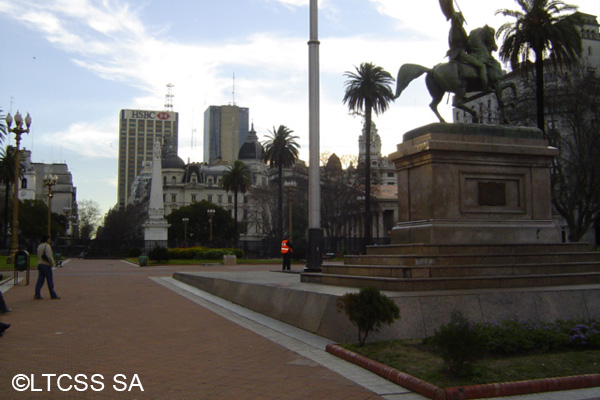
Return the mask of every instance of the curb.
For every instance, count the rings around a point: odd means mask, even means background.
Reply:
[[[600,386],[600,374],[594,374],[511,382],[486,384],[457,387],[441,388],[408,374],[343,348],[336,344],[330,344],[325,347],[327,352],[368,370],[394,383],[434,400],[460,400],[509,396],[554,391],[580,389]]]

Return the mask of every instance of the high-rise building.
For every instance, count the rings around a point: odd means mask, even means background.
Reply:
[[[212,165],[219,161],[232,162],[236,160],[241,146],[245,143],[249,130],[249,109],[232,105],[224,106],[211,106],[204,112],[204,162]]]
[[[131,185],[142,168],[145,162],[152,161],[154,142],[159,141],[163,144],[167,138],[174,137],[173,143],[177,146],[178,128],[178,113],[171,111],[122,110],[120,111],[119,136],[118,179],[118,207],[126,206],[130,195]]]

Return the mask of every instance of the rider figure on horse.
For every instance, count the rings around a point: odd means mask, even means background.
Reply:
[[[488,83],[487,68],[486,64],[489,60],[477,58],[478,52],[471,52],[469,37],[463,27],[464,18],[461,12],[455,11],[451,0],[439,0],[443,12],[448,20],[451,20],[451,26],[448,39],[449,45],[449,49],[446,55],[452,60],[471,65],[478,69],[483,92],[489,89]]]

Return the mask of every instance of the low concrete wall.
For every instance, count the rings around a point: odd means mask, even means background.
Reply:
[[[515,318],[522,320],[554,321],[558,319],[600,319],[600,285],[586,285],[588,286],[492,290],[429,292],[411,293],[385,292],[394,300],[401,310],[401,319],[395,323],[369,335],[369,341],[402,338],[420,338],[431,336],[438,327],[448,322],[451,312],[458,309],[470,320],[492,322]],[[357,331],[344,314],[338,312],[335,305],[339,294],[307,290],[310,284],[303,284],[302,289],[255,282],[247,282],[206,275],[185,273],[174,273],[175,279],[249,309],[338,342],[357,342]],[[346,292],[353,292],[359,289],[347,288]]]

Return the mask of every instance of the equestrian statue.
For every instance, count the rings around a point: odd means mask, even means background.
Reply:
[[[404,89],[415,79],[426,73],[426,84],[432,100],[429,106],[441,122],[445,122],[437,109],[446,92],[454,94],[453,107],[466,111],[471,115],[474,123],[480,122],[476,111],[464,105],[466,93],[473,92],[495,93],[503,122],[507,125],[508,121],[504,113],[503,90],[510,88],[516,97],[516,85],[511,82],[501,82],[502,71],[500,63],[492,56],[492,52],[498,49],[495,39],[495,30],[487,25],[473,30],[467,35],[463,25],[465,21],[461,12],[454,11],[452,0],[439,0],[442,11],[451,24],[448,41],[450,46],[447,54],[449,61],[429,68],[415,64],[403,64],[398,73],[395,98],[399,97]]]

